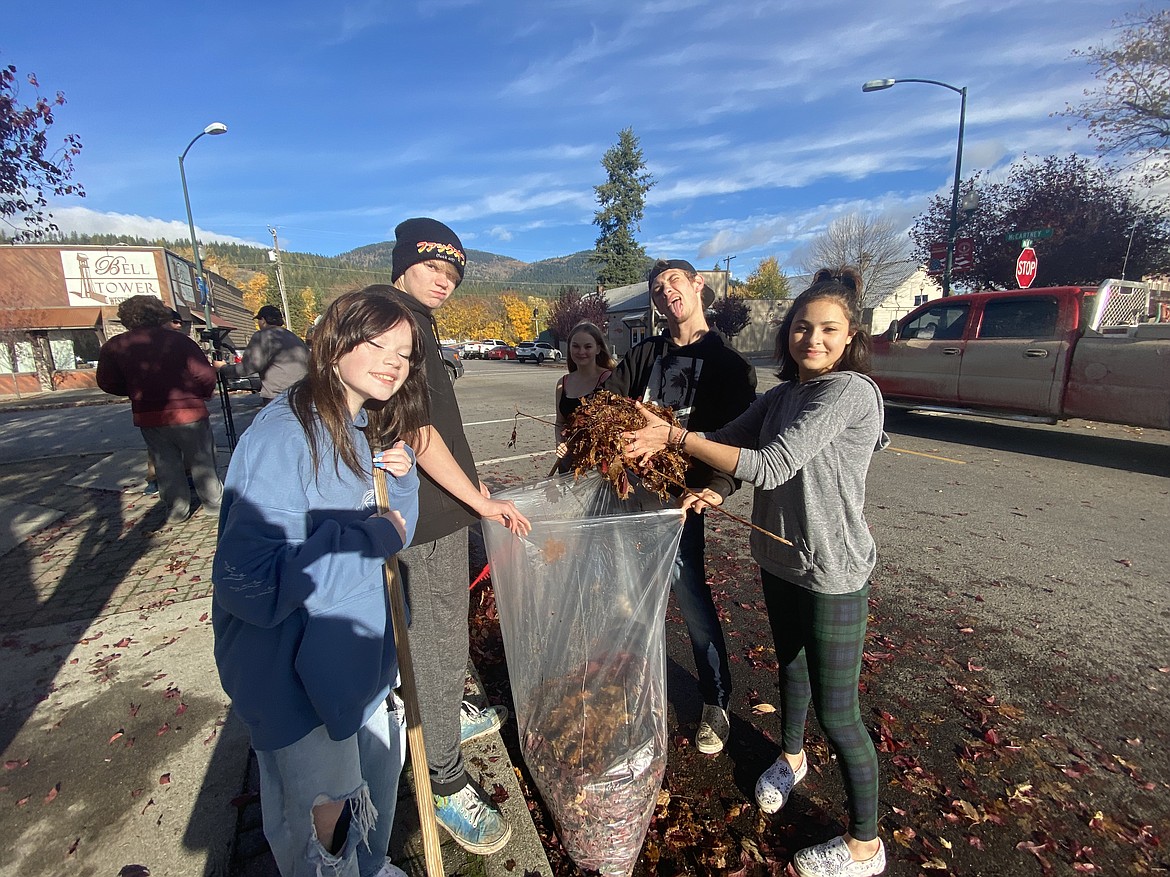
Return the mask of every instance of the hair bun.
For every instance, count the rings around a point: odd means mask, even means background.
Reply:
[[[834,284],[847,290],[860,300],[862,285],[861,275],[855,267],[845,266],[834,270],[826,267],[817,270],[813,276],[810,288],[823,284]]]
[[[857,269],[852,267],[844,267],[837,273],[836,278],[842,284],[851,289],[856,293],[860,294],[862,285],[861,276]]]

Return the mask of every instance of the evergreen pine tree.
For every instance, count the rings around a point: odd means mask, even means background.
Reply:
[[[642,151],[631,127],[620,131],[618,142],[604,154],[602,164],[607,173],[607,182],[594,188],[599,207],[593,222],[600,230],[591,261],[599,266],[597,277],[598,283],[607,288],[627,285],[645,278],[648,260],[644,249],[633,237],[644,214],[645,195],[654,184],[653,176],[646,170]]]

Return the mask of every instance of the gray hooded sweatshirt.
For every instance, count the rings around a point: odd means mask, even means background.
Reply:
[[[792,548],[753,530],[749,538],[754,558],[764,571],[820,594],[855,593],[865,585],[876,563],[876,548],[864,516],[866,475],[873,452],[887,446],[881,393],[872,379],[852,371],[833,372],[804,382],[784,382],[756,400],[745,413],[720,430],[705,434],[710,440],[742,448],[734,476],[755,486],[752,523],[793,543]]]

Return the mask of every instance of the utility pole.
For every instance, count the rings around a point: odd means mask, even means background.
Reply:
[[[731,291],[730,278],[730,261],[737,257],[734,255],[730,255],[724,258],[725,266],[725,282],[724,297],[728,296]]]
[[[276,275],[281,299],[284,318],[287,326],[291,329],[291,316],[286,295],[285,285],[276,227],[270,226],[267,228],[272,235],[274,243],[274,250],[270,252],[270,260],[275,263]]]

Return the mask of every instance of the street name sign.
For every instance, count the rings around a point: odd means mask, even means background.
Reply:
[[[1006,233],[1005,237],[1007,241],[1040,240],[1052,237],[1053,233],[1052,228],[1023,231],[1019,231]]]

